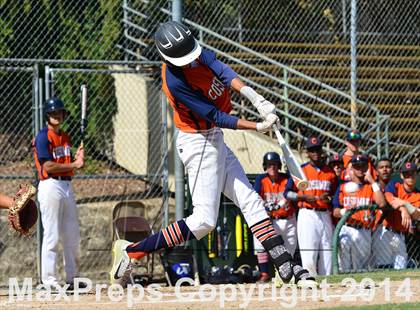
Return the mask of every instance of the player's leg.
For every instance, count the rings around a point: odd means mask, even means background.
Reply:
[[[258,268],[260,272],[260,276],[259,281],[263,282],[267,282],[270,278],[269,273],[269,256],[268,254],[259,240],[254,236],[253,237],[254,250],[256,257],[257,255]]]
[[[352,254],[352,246],[351,231],[349,230],[353,229],[353,228],[346,226],[342,226],[341,230],[339,234],[339,267],[341,272],[347,272],[351,271],[352,267],[352,262],[351,258]]]
[[[62,226],[62,234],[64,257],[64,266],[66,274],[66,283],[73,284],[74,278],[78,276],[78,264],[80,240],[80,229],[78,217],[78,211],[72,187],[70,182],[61,182],[67,198],[64,203],[63,209]]]
[[[320,232],[319,222],[317,219],[318,216],[315,211],[306,209],[300,209],[299,211],[297,223],[297,229],[299,244],[300,252],[302,263],[302,267],[308,270],[311,275],[315,276],[318,274],[317,269],[317,263],[318,259],[321,235]]]
[[[392,236],[391,232],[386,229],[381,223],[373,233],[372,240],[372,258],[373,264],[375,268],[387,268],[393,265],[393,252],[390,245],[391,244]]]
[[[296,218],[297,217],[293,216],[287,219],[275,219],[272,221],[274,229],[275,229],[276,233],[282,237],[286,248],[293,257],[294,255],[296,250],[297,244],[297,223]]]
[[[320,228],[322,229],[321,234],[321,240],[318,264],[318,275],[330,275],[332,272],[332,250],[333,228],[331,218],[329,212],[324,212],[318,215],[321,217],[319,218],[320,222]]]
[[[405,237],[404,234],[400,233],[395,233],[394,231],[395,237],[393,238],[395,238],[393,243],[395,247],[394,269],[403,269],[407,268],[408,255],[405,241]]]
[[[60,189],[57,185],[59,181],[52,179],[47,179],[39,183],[38,192],[38,199],[40,207],[40,211],[43,228],[43,233],[41,255],[41,279],[43,284],[54,286],[54,285],[58,285],[57,273],[56,269],[59,243],[62,219],[63,198]]]
[[[223,176],[224,176],[224,164],[226,153],[223,147],[223,136],[221,130],[212,130],[207,133],[199,134],[186,134],[180,131],[177,141],[177,149],[181,159],[187,169],[189,186],[192,198],[193,209],[193,213],[185,219],[180,220],[172,224],[155,234],[137,243],[129,243],[122,240],[115,243],[113,251],[114,252],[113,267],[111,271],[111,281],[121,278],[126,278],[130,268],[129,259],[139,259],[154,251],[164,248],[176,246],[192,239],[200,239],[215,228],[217,220]]]
[[[270,256],[273,262],[278,270],[279,274],[283,281],[289,282],[294,275],[297,282],[311,278],[306,270],[302,270],[302,267],[293,263],[292,257],[284,245],[283,239],[276,234],[269,218],[266,213],[263,202],[259,195],[254,191],[241,165],[236,157],[229,148],[225,146],[227,151],[224,186],[222,192],[240,208],[252,232],[261,243]]]
[[[354,267],[356,271],[359,270],[367,269],[371,251],[372,238],[371,237],[371,229],[356,229],[353,235],[352,252],[355,254],[352,258]]]

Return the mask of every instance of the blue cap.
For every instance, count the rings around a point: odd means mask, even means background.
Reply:
[[[314,148],[318,147],[322,147],[322,143],[320,139],[316,136],[310,136],[306,141],[306,149]]]
[[[400,172],[404,173],[405,172],[416,172],[417,170],[417,165],[415,163],[411,162],[407,162],[401,167]]]
[[[356,154],[358,155],[353,155],[350,161],[350,163],[355,164],[367,164],[369,161],[369,159],[367,155],[363,154]]]

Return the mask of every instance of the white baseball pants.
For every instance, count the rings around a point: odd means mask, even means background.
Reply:
[[[299,210],[297,224],[297,229],[298,239],[303,268],[307,269],[312,276],[323,275],[330,275],[332,271],[332,242],[333,228],[330,212],[322,212],[303,208]]]
[[[406,247],[405,238],[404,234],[393,231],[387,229],[381,224],[374,233],[372,243],[372,249],[373,255],[376,266],[387,265],[392,265],[394,269],[405,269],[407,266],[407,260],[408,256]]]
[[[248,225],[251,226],[258,222],[268,218],[262,200],[259,196],[253,189],[241,165],[236,157],[224,142],[223,133],[218,127],[199,133],[187,133],[179,131],[177,142],[177,151],[188,173],[188,180],[192,199],[193,209],[193,213],[189,216],[185,220],[188,227],[198,240],[214,229],[216,225],[218,214],[221,195],[222,192],[240,208]]]
[[[43,229],[41,264],[41,274],[43,284],[52,285],[59,283],[56,269],[59,241],[62,240],[64,256],[64,267],[66,274],[66,283],[72,283],[74,278],[78,276],[78,267],[77,265],[80,240],[80,232],[78,218],[78,212],[71,183],[70,181],[63,181],[50,178],[46,180],[40,181],[38,189],[38,199],[40,206],[40,210]]]
[[[297,244],[297,223],[296,218],[294,215],[286,219],[272,219],[272,223],[276,233],[282,237],[284,241],[284,245],[293,257],[296,250]],[[254,252],[261,252],[265,251],[262,245],[254,235],[253,239],[254,243]]]
[[[339,263],[340,271],[344,272],[361,270],[363,269],[367,269],[369,265],[369,261],[371,254],[371,242],[372,244],[371,230],[367,229],[359,229],[352,227],[344,225],[341,230],[339,236],[340,243],[339,256]]]

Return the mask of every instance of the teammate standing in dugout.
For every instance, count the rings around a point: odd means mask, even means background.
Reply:
[[[256,177],[254,188],[264,201],[266,210],[270,217],[275,230],[284,240],[286,249],[294,256],[297,245],[297,228],[295,210],[294,204],[286,199],[283,195],[290,176],[279,171],[281,168],[281,162],[280,155],[275,152],[267,152],[263,158],[263,168],[267,172]],[[256,253],[260,274],[259,282],[266,282],[270,280],[269,271],[269,265],[268,254],[258,239],[254,237],[254,249]]]
[[[285,197],[291,200],[298,201],[299,209],[297,223],[297,228],[298,240],[303,267],[308,269],[312,275],[330,275],[332,271],[332,256],[331,252],[332,244],[333,230],[331,214],[331,200],[336,189],[338,181],[334,171],[325,162],[323,155],[322,142],[317,136],[310,136],[306,142],[306,148],[310,161],[302,165],[302,169],[309,181],[309,187],[304,191],[298,191],[290,179],[285,191]]]
[[[247,129],[267,133],[279,119],[275,113],[275,106],[250,87],[245,85],[231,68],[217,59],[214,53],[207,49],[203,49],[186,26],[173,20],[160,25],[155,35],[155,42],[158,50],[163,59],[162,72],[162,87],[174,111],[174,122],[179,131],[176,144],[177,151],[187,171],[194,212],[189,216],[170,225],[161,231],[137,243],[131,243],[119,239],[113,245],[113,266],[110,274],[112,282],[125,282],[130,274],[131,265],[130,258],[139,259],[156,250],[177,245],[191,239],[200,239],[215,228],[218,215],[220,196],[222,192],[240,208],[252,232],[270,255],[283,281],[287,283],[294,279],[298,285],[315,285],[314,279],[300,266],[294,263],[290,254],[285,248],[283,239],[277,235],[264,208],[264,203],[249,182],[241,165],[236,157],[224,142],[222,128],[241,130]],[[258,123],[238,118],[229,114],[232,108],[229,90],[230,88],[250,100],[264,120]]]

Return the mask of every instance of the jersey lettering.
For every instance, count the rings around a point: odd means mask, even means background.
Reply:
[[[309,185],[307,189],[308,190],[318,190],[329,191],[331,188],[331,183],[330,181],[314,180],[309,180]]]
[[[208,96],[213,100],[215,100],[222,95],[225,89],[225,87],[221,81],[220,81],[215,77],[214,77],[208,93]]]

